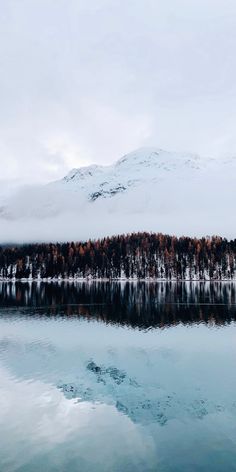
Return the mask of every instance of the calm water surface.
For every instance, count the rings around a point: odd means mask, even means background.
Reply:
[[[35,472],[39,471],[120,472],[148,471],[183,472],[187,471],[216,472],[236,471],[236,380],[235,369],[236,347],[236,284],[175,284],[171,283],[139,284],[93,284],[0,284],[0,471]]]

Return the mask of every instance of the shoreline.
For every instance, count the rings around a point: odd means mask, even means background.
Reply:
[[[30,279],[24,278],[19,279],[13,278],[12,279],[8,278],[0,279],[0,283],[63,283],[124,283],[161,283],[204,283],[236,283],[236,278],[232,279],[199,279],[195,278],[189,279],[179,279],[171,278],[173,279],[161,278],[141,278],[137,279],[125,278],[92,278],[87,277],[83,278],[28,278]]]

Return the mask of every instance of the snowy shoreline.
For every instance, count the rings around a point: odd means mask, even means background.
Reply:
[[[138,282],[147,283],[186,283],[184,282],[191,283],[222,283],[227,282],[236,283],[236,278],[230,278],[218,279],[210,278],[206,279],[192,278],[170,278],[172,279],[164,278],[98,278],[82,277],[72,278],[68,277],[66,278],[52,278],[47,278],[0,278],[0,283],[86,283],[109,283],[140,283]]]

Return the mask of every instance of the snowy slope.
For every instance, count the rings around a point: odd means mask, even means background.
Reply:
[[[228,237],[236,237],[236,223],[234,218],[236,163],[236,158],[218,159],[204,158],[194,155],[169,152],[153,148],[144,148],[128,154],[110,166],[92,166],[74,169],[61,180],[44,186],[26,188],[8,200],[0,209],[1,241],[60,240],[93,238],[116,233],[147,230],[178,234],[195,235],[218,234]]]
[[[61,181],[57,182],[57,185],[66,187],[76,191],[81,190],[89,200],[94,201],[100,198],[112,197],[119,193],[122,193],[146,183],[156,184],[166,178],[169,174],[174,174],[176,178],[185,178],[190,172],[194,177],[194,173],[207,169],[210,165],[212,161],[202,159],[195,155],[171,153],[153,148],[142,148],[121,158],[115,165],[109,166],[91,166],[78,169],[74,169]]]

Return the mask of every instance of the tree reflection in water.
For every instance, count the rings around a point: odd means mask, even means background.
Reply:
[[[162,328],[181,323],[185,324],[202,322],[223,325],[236,319],[236,287],[235,283],[221,282],[204,283],[194,282],[185,282],[181,283],[169,282],[146,283],[142,282],[133,283],[129,282],[120,283],[116,282],[86,282],[38,283],[34,282],[30,283],[0,283],[0,308],[14,307],[23,308],[30,308],[30,313],[35,312],[42,316],[64,316],[68,317],[77,316],[89,319],[96,319],[108,323],[120,324],[142,329],[153,327],[158,327]]]

